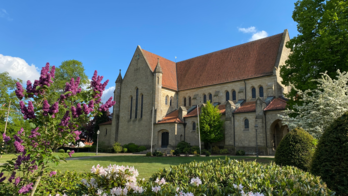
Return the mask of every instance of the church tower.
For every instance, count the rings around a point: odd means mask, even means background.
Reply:
[[[120,68],[118,77],[115,83],[116,83],[115,87],[114,96],[114,100],[116,103],[113,108],[112,126],[112,130],[115,130],[115,135],[114,138],[116,143],[118,140],[119,125],[120,115],[121,89],[122,81],[123,81],[121,73],[121,69]],[[113,139],[112,137],[111,139]]]
[[[156,67],[154,71],[154,99],[155,117],[155,123],[157,123],[160,119],[161,121],[162,116],[161,105],[161,98],[162,80],[162,73],[163,75],[162,69],[160,65],[159,59],[158,57],[158,61]]]

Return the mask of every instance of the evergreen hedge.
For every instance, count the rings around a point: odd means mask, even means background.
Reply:
[[[329,188],[336,191],[340,195],[348,195],[348,112],[343,115],[334,121],[324,132],[318,143],[317,149],[314,155],[311,167],[311,172],[316,175],[320,176],[327,184]]]
[[[309,171],[310,164],[315,150],[315,140],[309,133],[305,131],[301,128],[295,128],[288,133],[281,141],[276,151],[275,158],[275,164],[283,166],[294,166],[299,168],[305,171]]]

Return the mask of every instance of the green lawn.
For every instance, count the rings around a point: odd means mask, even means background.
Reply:
[[[3,157],[1,158],[0,159],[0,163],[5,163],[7,161],[17,157],[20,154],[15,155],[17,154],[5,154],[1,156]],[[74,153],[73,156],[74,157],[91,156],[96,156],[95,153],[89,153],[85,152],[87,153]],[[66,155],[66,157],[68,157],[67,153],[65,153]],[[102,154],[97,155],[100,156],[102,156]],[[60,154],[62,153],[58,153],[56,154]]]

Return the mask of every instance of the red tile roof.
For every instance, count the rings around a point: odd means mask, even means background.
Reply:
[[[107,125],[112,124],[112,121],[108,121],[108,122],[101,123],[98,125]]]
[[[216,84],[234,81],[273,74],[273,70],[275,65],[283,33],[255,41],[250,42],[222,50],[207,54],[183,61],[177,63],[177,72],[178,90],[184,90]]]
[[[175,62],[169,60],[157,55],[142,49],[144,55],[152,70],[153,71],[155,70],[158,60],[159,57],[159,62],[162,69],[163,74],[162,77],[162,86],[166,88],[171,89],[176,91],[177,89],[177,81],[176,70],[176,66]]]
[[[255,112],[256,110],[256,101],[250,101],[252,102],[247,102],[243,103],[241,107],[239,107],[236,111],[235,109],[234,113],[242,113],[251,112]]]
[[[287,101],[285,99],[281,98],[277,98],[273,100],[272,100],[268,106],[264,109],[264,111],[277,110],[284,110],[286,107]]]
[[[178,110],[174,110],[174,111],[166,115],[162,120],[158,122],[158,124],[167,123],[185,123],[179,119],[178,115],[178,113],[179,115]]]
[[[195,108],[195,109],[183,117],[185,118],[189,117],[193,117],[197,116],[197,108]],[[218,108],[221,114],[224,114],[226,109],[226,106],[224,105],[218,105]],[[200,109],[199,107],[199,111],[200,113]]]

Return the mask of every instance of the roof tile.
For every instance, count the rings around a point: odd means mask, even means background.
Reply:
[[[272,100],[268,106],[264,109],[264,111],[277,110],[284,110],[286,107],[287,101],[285,99],[281,98],[277,98],[273,100]]]
[[[256,101],[249,101],[251,102],[246,102],[240,107],[236,110],[235,109],[234,113],[242,113],[251,112],[255,112],[256,110]]]
[[[178,116],[179,112],[178,114],[178,110],[175,110],[165,116],[162,120],[158,122],[158,124],[169,123],[185,123],[181,121]]]

